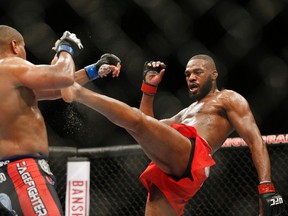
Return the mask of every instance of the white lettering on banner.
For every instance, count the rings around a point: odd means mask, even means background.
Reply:
[[[268,135],[264,136],[263,134],[262,138],[264,142],[265,143],[269,145],[274,144],[288,144],[288,134],[280,134],[278,135]],[[246,142],[240,137],[236,137],[232,138],[227,138],[223,144],[222,147],[242,147],[247,146]]]
[[[25,161],[22,161],[22,163],[17,163],[16,166],[19,173],[21,177],[24,184],[29,186],[26,188],[28,196],[29,197],[35,213],[40,216],[45,215],[47,215],[47,210],[44,205],[42,200],[39,195],[39,193],[36,187],[35,181],[32,178],[30,172],[27,172],[27,165]]]
[[[288,134],[280,134],[278,135],[271,135],[263,136],[263,139],[265,143],[270,144],[281,144],[288,143]]]
[[[227,138],[222,146],[223,147],[234,147],[247,146],[247,145],[243,139],[238,137],[234,137],[236,138]]]

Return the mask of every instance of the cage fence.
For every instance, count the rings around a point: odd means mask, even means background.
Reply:
[[[90,216],[144,215],[147,192],[139,180],[139,176],[149,163],[150,161],[141,149],[139,145],[128,145],[122,146],[99,148],[80,149],[65,147],[54,147],[50,148],[50,164],[51,168],[58,180],[57,189],[64,210],[65,204],[66,182],[66,164],[69,157],[84,157],[89,158],[91,164],[90,177]],[[185,209],[184,216],[196,215],[201,216],[253,216],[258,215],[258,193],[257,188],[258,180],[256,170],[253,164],[249,148],[241,141],[239,146],[239,140],[229,145],[226,141],[226,147],[223,147],[213,155],[216,163],[211,169],[209,178],[203,185],[200,191],[189,202]],[[288,168],[286,164],[288,152],[288,146],[285,140],[280,142],[274,139],[275,142],[267,144],[271,162],[272,179],[278,192],[283,196],[285,205],[285,211],[281,215],[288,215],[287,193],[288,183]]]

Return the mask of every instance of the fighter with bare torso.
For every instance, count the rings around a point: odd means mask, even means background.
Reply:
[[[55,46],[56,56],[52,61],[51,65],[35,65],[26,60],[25,42],[21,34],[14,28],[4,25],[0,25],[0,97],[1,101],[0,114],[0,212],[8,212],[12,215],[27,215],[31,216],[36,215],[52,215],[54,216],[63,215],[62,207],[54,187],[55,183],[55,178],[51,171],[47,162],[49,152],[47,135],[45,123],[42,115],[38,107],[38,100],[57,99],[61,98],[60,89],[70,86],[74,83],[74,78],[79,84],[84,84],[90,80],[112,73],[112,76],[118,76],[121,67],[119,58],[111,54],[105,54],[94,64],[92,64],[76,72],[73,57],[83,49],[81,42],[74,34],[66,31],[60,39],[56,41]],[[100,68],[106,66],[106,70],[100,74]]]
[[[140,179],[148,191],[145,214],[147,216],[155,216],[182,215],[186,204],[200,188],[209,175],[209,167],[215,164],[211,154],[219,149],[227,137],[235,130],[245,140],[251,151],[253,160],[258,174],[259,180],[260,215],[275,215],[283,209],[283,199],[276,191],[271,180],[269,155],[247,101],[239,94],[230,90],[218,90],[216,81],[218,74],[213,59],[206,55],[198,55],[193,57],[188,61],[185,72],[189,93],[196,101],[188,107],[169,119],[155,120],[153,112],[153,105],[154,97],[165,70],[165,64],[161,62],[146,62],[144,66],[144,77],[142,87],[143,95],[140,106],[140,110],[112,98],[91,91],[75,83],[74,86],[62,90],[62,97],[67,102],[75,101],[84,104],[100,113],[115,124],[126,129],[131,136],[136,140],[146,154],[152,161],[145,171],[141,174]]]

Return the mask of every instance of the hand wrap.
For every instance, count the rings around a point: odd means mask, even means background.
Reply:
[[[284,209],[283,199],[281,195],[279,195],[276,191],[273,183],[271,182],[266,182],[264,183],[260,183],[258,186],[259,197],[260,197],[262,204],[263,212],[263,216],[275,216],[282,212]]]
[[[152,64],[153,61],[147,61],[144,63],[143,74],[143,80],[141,88],[141,91],[146,94],[151,95],[155,95],[157,91],[158,86],[152,84],[147,82],[146,79],[147,74],[159,73],[159,72],[164,68],[160,66],[158,67],[153,67]],[[150,64],[151,66],[147,65]]]
[[[65,31],[60,39],[59,39],[55,42],[55,46],[52,49],[56,51],[58,57],[62,51],[66,51],[67,52],[73,56],[77,56],[83,49],[84,48],[82,44],[80,39],[78,39],[74,33],[70,33],[69,31]]]
[[[99,60],[95,63],[87,66],[84,68],[90,81],[94,80],[95,79],[99,78],[99,68],[104,64],[117,66],[118,63],[121,63],[121,61],[116,55],[108,53],[104,54],[103,54]]]

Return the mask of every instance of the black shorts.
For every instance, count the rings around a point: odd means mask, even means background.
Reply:
[[[21,156],[16,156],[0,160],[0,200],[1,208],[5,208],[12,213],[11,215],[25,216],[44,215],[48,215],[59,216],[63,215],[62,207],[55,189],[55,178],[51,171],[47,162],[47,157],[42,155],[25,155]]]

